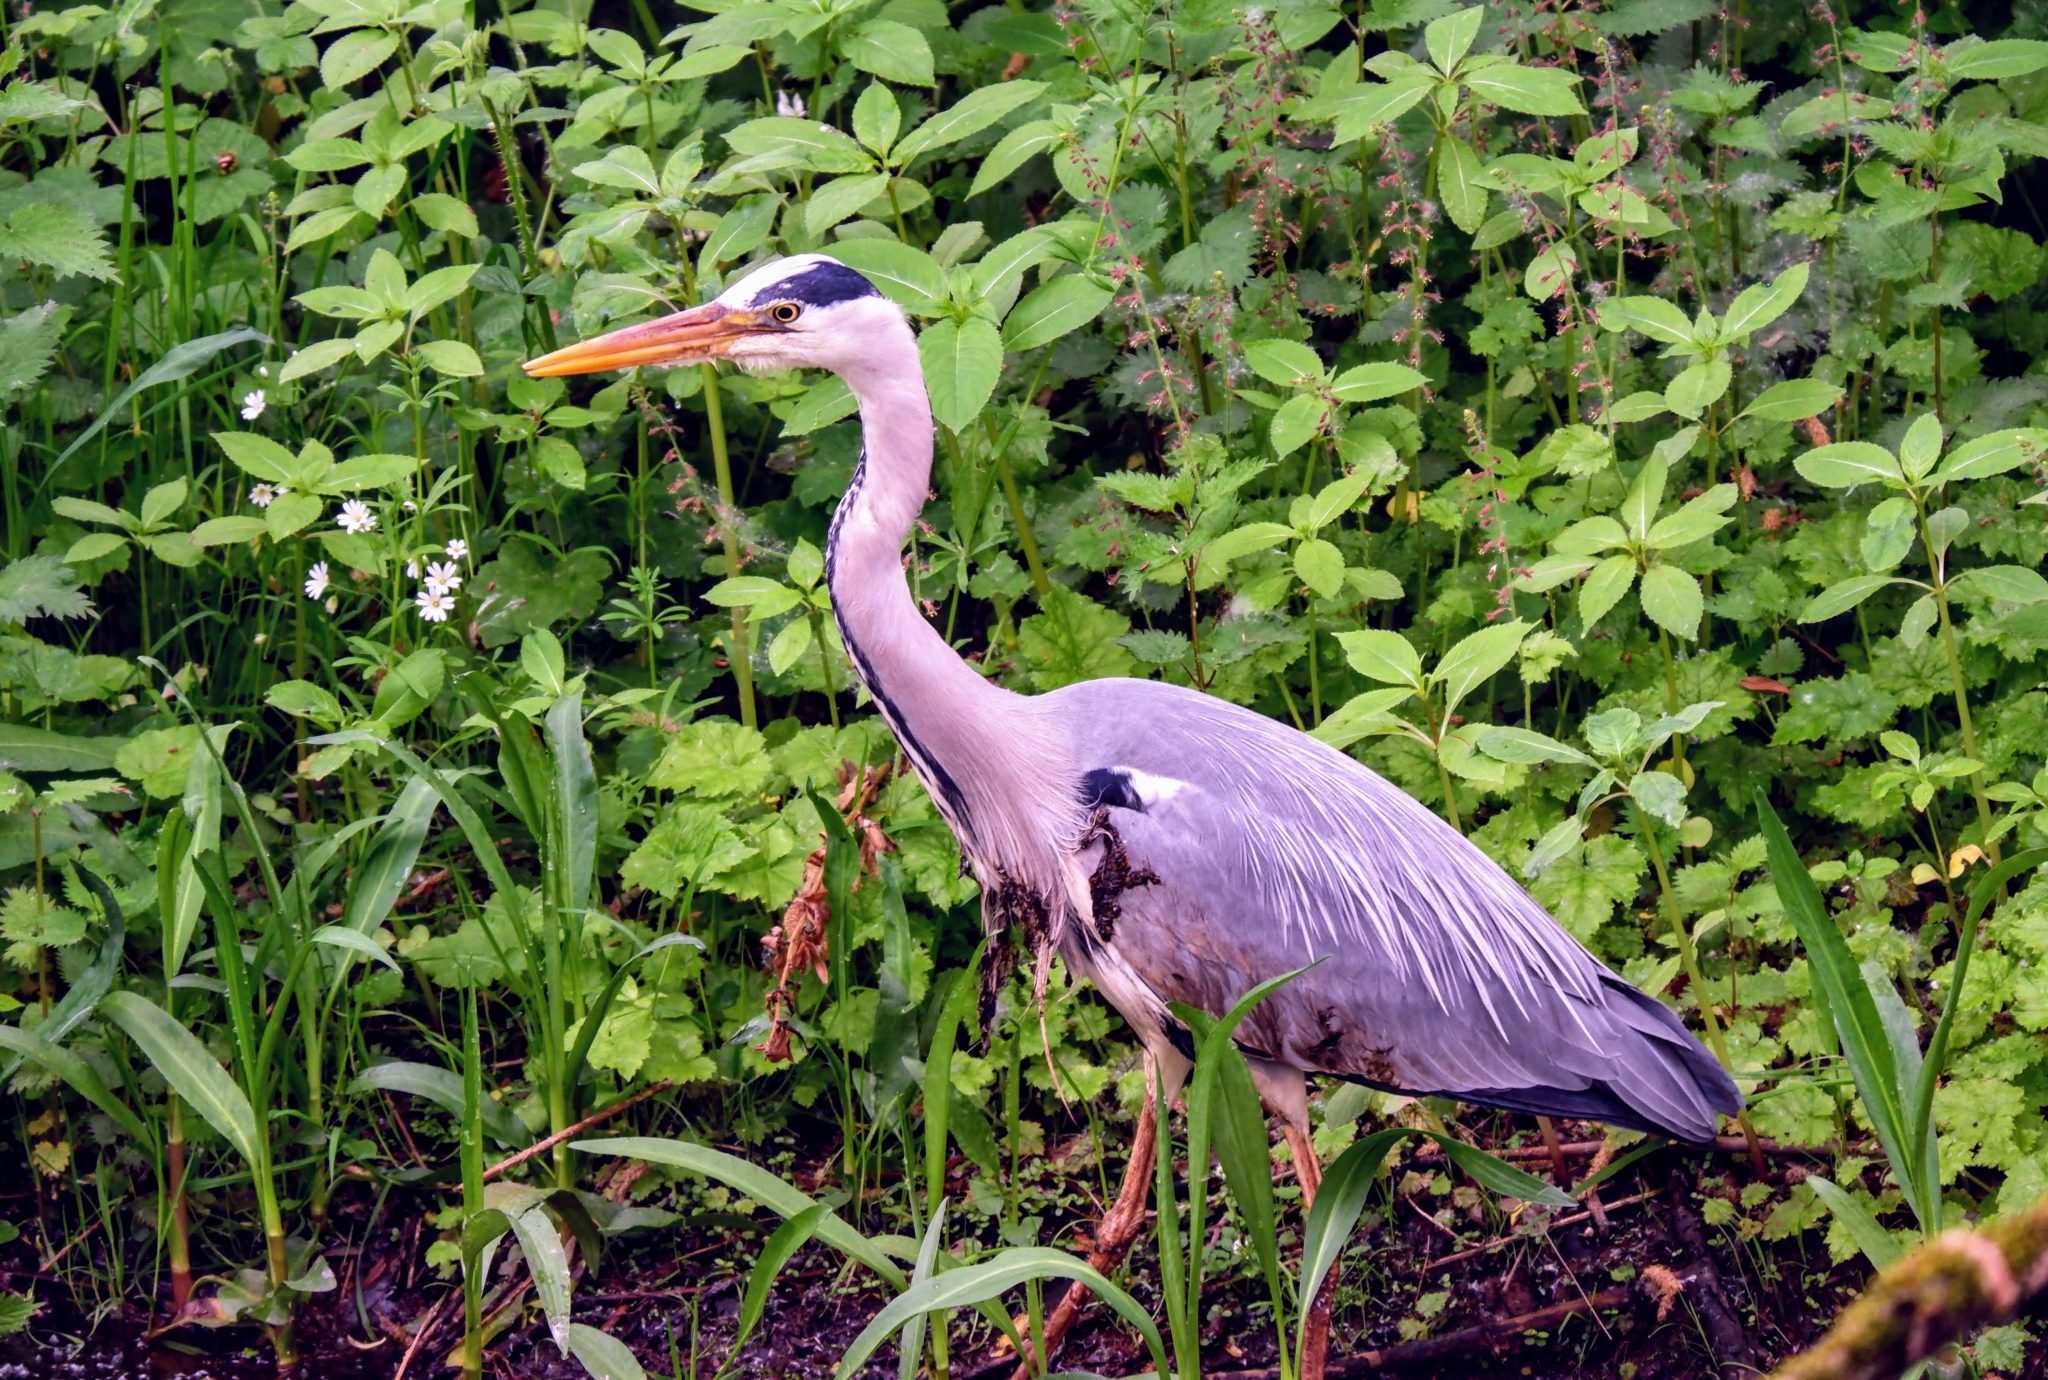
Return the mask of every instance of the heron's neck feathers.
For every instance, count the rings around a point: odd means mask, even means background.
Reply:
[[[1081,827],[1076,791],[1079,778],[1064,736],[1039,711],[1037,702],[995,686],[960,657],[919,611],[906,574],[902,549],[924,503],[933,460],[933,421],[920,361],[908,324],[897,318],[895,330],[880,329],[859,362],[840,369],[858,403],[865,446],[853,482],[838,508],[827,543],[827,576],[839,629],[857,673],[977,868],[993,865],[1049,894],[1065,881],[1060,860]]]

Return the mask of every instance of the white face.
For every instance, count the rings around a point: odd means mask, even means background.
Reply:
[[[906,324],[901,310],[873,289],[867,280],[828,255],[809,253],[774,260],[752,269],[720,293],[715,302],[733,313],[751,313],[774,328],[733,341],[726,357],[752,371],[813,367],[839,371],[858,366],[882,333],[903,334]]]
[[[559,349],[523,366],[531,376],[548,377],[641,366],[670,366],[726,359],[751,370],[816,367],[869,378],[915,366],[915,346],[904,314],[861,275],[826,254],[805,254],[774,261],[754,268],[704,306],[618,330]]]

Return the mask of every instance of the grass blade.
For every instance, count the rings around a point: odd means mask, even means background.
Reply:
[[[54,476],[70,457],[122,413],[129,401],[141,392],[164,383],[178,381],[196,372],[221,351],[243,343],[270,344],[270,338],[250,328],[243,327],[187,341],[173,347],[118,394],[86,429],[77,435],[49,467],[48,473]]]
[[[1817,987],[1833,1020],[1865,1110],[1895,1174],[1924,1224],[1937,1220],[1930,1200],[1939,1187],[1921,1183],[1919,1163],[1907,1134],[1902,1090],[1891,1042],[1873,996],[1857,964],[1782,823],[1759,786],[1756,808],[1774,883],[1808,957]]]
[[[838,1364],[838,1375],[853,1375],[891,1334],[917,1314],[982,1303],[1028,1281],[1062,1278],[1077,1280],[1087,1285],[1143,1337],[1160,1375],[1167,1374],[1165,1348],[1155,1324],[1137,1301],[1083,1261],[1048,1247],[1015,1247],[978,1264],[946,1272],[909,1287],[883,1308],[848,1348]]]
[[[583,1366],[593,1380],[647,1380],[646,1374],[628,1347],[617,1339],[587,1324],[571,1323],[566,1330],[565,1338],[567,1349]]]
[[[79,1053],[41,1038],[39,1033],[26,1031],[10,1026],[0,1026],[0,1048],[8,1049],[59,1078],[113,1120],[122,1130],[141,1144],[150,1144],[154,1139],[136,1113],[107,1088],[97,1071]]]
[[[369,1092],[400,1092],[424,1099],[460,1118],[464,1113],[463,1077],[452,1071],[426,1063],[393,1060],[365,1067],[349,1084],[348,1091],[358,1095]],[[532,1143],[532,1135],[507,1106],[487,1096],[480,1101],[480,1113],[484,1128],[501,1144],[519,1150]]]
[[[248,1099],[198,1038],[157,1005],[136,994],[124,991],[108,993],[99,1003],[99,1012],[127,1034],[186,1103],[220,1133],[251,1167],[258,1165],[256,1121]]]
[[[1378,1131],[1356,1141],[1327,1170],[1308,1216],[1302,1255],[1302,1312],[1296,1328],[1296,1350],[1298,1355],[1308,1311],[1342,1252],[1362,1212],[1370,1190],[1391,1147],[1416,1133],[1404,1127]]]
[[[816,1200],[778,1177],[742,1159],[705,1146],[679,1140],[644,1137],[607,1138],[572,1141],[571,1148],[581,1153],[630,1158],[687,1170],[717,1180],[788,1218],[818,1204]],[[816,1237],[867,1266],[895,1288],[905,1285],[904,1271],[873,1242],[829,1211],[819,1220]]]
[[[743,1296],[726,1366],[721,1367],[721,1375],[740,1354],[748,1338],[764,1314],[775,1281],[788,1262],[816,1233],[830,1210],[826,1204],[814,1203],[783,1222],[767,1240],[748,1279]]]
[[[1824,1176],[1814,1175],[1805,1180],[1818,1198],[1843,1225],[1864,1255],[1880,1270],[1892,1263],[1903,1253],[1901,1247],[1864,1204]]]

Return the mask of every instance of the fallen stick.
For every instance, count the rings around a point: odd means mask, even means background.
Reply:
[[[638,1103],[670,1086],[669,1080],[661,1080],[599,1109],[581,1120],[486,1168],[481,1176],[487,1181],[527,1160],[546,1153],[562,1142],[608,1120]]]

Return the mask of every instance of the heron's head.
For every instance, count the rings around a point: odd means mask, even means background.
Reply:
[[[580,374],[645,365],[674,366],[725,359],[750,369],[817,367],[843,372],[858,365],[886,339],[909,335],[903,314],[862,275],[827,255],[811,253],[770,261],[743,275],[710,303],[570,345],[523,364],[528,376],[541,377]]]

